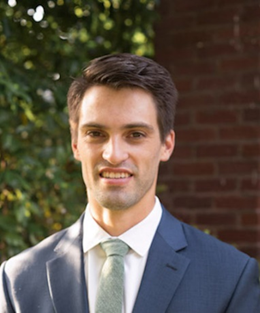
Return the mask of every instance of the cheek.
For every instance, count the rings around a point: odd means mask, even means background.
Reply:
[[[144,169],[150,171],[157,170],[158,167],[160,162],[160,155],[161,157],[160,151],[157,150],[153,151],[150,150],[150,153],[145,155],[142,160],[143,166]]]
[[[94,153],[92,149],[85,149],[82,153],[81,155],[81,159],[82,169],[86,177],[90,177],[94,175],[97,171],[97,168],[100,163],[100,156],[98,153]]]
[[[82,174],[84,182],[87,188],[88,188],[93,184],[94,178],[93,168],[89,162],[85,161],[81,163],[82,165]]]
[[[79,144],[79,152],[82,160],[80,161],[85,162],[89,162],[96,157],[97,154],[96,149],[94,149],[87,144],[83,141],[82,140]]]

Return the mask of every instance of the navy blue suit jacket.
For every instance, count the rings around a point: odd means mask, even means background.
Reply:
[[[133,311],[135,313],[260,313],[260,291],[258,266],[256,261],[232,247],[194,228],[179,221],[163,209],[162,219],[159,225],[150,249],[146,267]],[[89,313],[88,307],[87,290],[85,282],[82,246],[82,217],[74,225],[46,239],[37,245],[12,258],[1,266],[0,283],[0,313],[11,313],[15,312],[24,313]]]

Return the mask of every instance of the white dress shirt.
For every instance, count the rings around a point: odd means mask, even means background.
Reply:
[[[125,258],[124,296],[122,313],[131,313],[133,310],[143,274],[147,259],[148,253],[162,214],[162,209],[159,201],[157,197],[155,197],[155,204],[153,209],[147,217],[139,223],[118,237],[120,239],[126,243],[131,248]],[[99,243],[113,237],[112,237],[99,226],[92,217],[88,206],[87,206],[83,224],[83,245],[85,268],[85,275],[88,292],[88,297],[90,313],[95,313],[95,308],[96,296],[101,270],[106,258],[105,253],[99,245]]]

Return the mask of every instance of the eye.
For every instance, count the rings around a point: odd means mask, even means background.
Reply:
[[[136,132],[132,132],[130,135],[131,138],[139,139],[140,138],[144,138],[145,136],[145,134],[144,133],[139,131],[134,131]]]
[[[94,138],[97,137],[103,137],[104,135],[99,131],[88,131],[86,135]]]
[[[106,138],[106,134],[104,132],[97,130],[87,130],[84,135],[85,141],[88,142],[98,142],[102,141]]]

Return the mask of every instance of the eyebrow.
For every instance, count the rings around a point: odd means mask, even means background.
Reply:
[[[141,128],[146,129],[151,132],[154,131],[154,128],[150,125],[146,123],[142,122],[138,122],[136,123],[130,123],[123,126],[122,129],[130,129]],[[108,129],[108,127],[104,125],[98,123],[92,122],[94,123],[91,122],[87,123],[86,123],[80,126],[80,130],[82,130],[88,128],[104,129]]]

